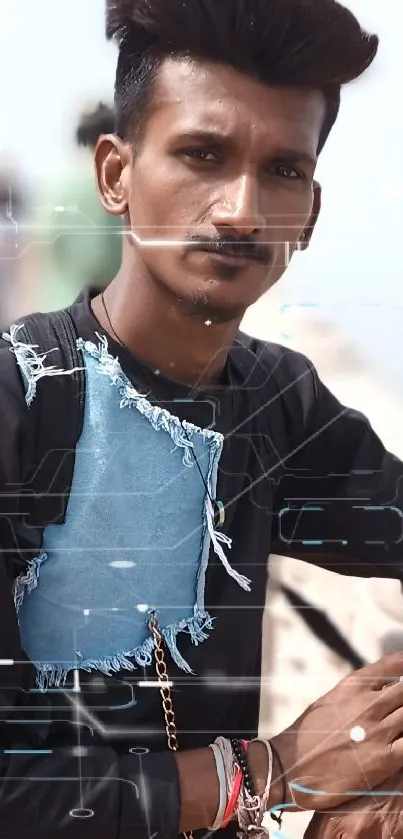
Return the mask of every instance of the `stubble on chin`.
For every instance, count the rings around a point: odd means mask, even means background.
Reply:
[[[206,291],[201,289],[188,296],[180,295],[176,295],[176,305],[183,313],[187,317],[205,322],[209,322],[212,324],[225,324],[239,320],[244,316],[245,308],[225,306],[219,306],[212,301]]]

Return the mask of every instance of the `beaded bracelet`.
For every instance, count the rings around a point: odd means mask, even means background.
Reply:
[[[247,749],[248,745],[246,741],[234,738],[230,738],[231,746],[235,757],[242,771],[243,779],[243,783],[247,791],[252,798],[255,797],[256,793],[247,756]]]
[[[261,740],[268,752],[268,768],[265,788],[262,795],[256,795],[255,788],[246,755],[249,745],[248,741],[227,738],[219,736],[212,745],[216,757],[220,751],[225,775],[225,784],[222,776],[221,761],[216,761],[217,771],[220,783],[220,801],[219,810],[213,826],[216,830],[221,819],[223,800],[222,791],[226,790],[226,808],[220,825],[223,830],[236,815],[240,830],[238,836],[248,837],[253,831],[254,839],[266,839],[269,834],[267,827],[263,825],[264,816],[268,809],[272,779],[273,757],[271,742],[267,740]]]
[[[226,776],[227,798],[227,803],[221,826],[223,830],[234,817],[243,783],[243,775],[241,767],[235,759],[231,745],[229,740],[223,737],[216,737],[215,744],[220,750],[223,758]]]

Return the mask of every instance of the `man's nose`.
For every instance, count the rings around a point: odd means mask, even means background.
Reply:
[[[266,227],[266,216],[261,212],[260,197],[261,189],[255,177],[249,174],[243,175],[224,185],[220,195],[214,206],[211,222],[221,232],[233,231],[240,238],[258,234]]]

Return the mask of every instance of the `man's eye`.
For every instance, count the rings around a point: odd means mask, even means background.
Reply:
[[[198,148],[194,148],[190,149],[186,149],[184,152],[184,155],[189,158],[196,160],[205,161],[216,161],[217,158],[211,150],[209,150]]]
[[[295,169],[282,165],[278,165],[276,168],[276,174],[283,178],[290,179],[301,179],[301,174]]]

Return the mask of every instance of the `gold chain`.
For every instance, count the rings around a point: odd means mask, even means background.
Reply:
[[[163,639],[159,631],[157,618],[154,612],[149,622],[149,628],[154,640],[154,648],[155,666],[159,681],[159,687],[164,715],[168,746],[171,751],[176,752],[178,749],[178,740],[175,716],[165,658]],[[182,834],[185,839],[193,839],[193,832]]]

